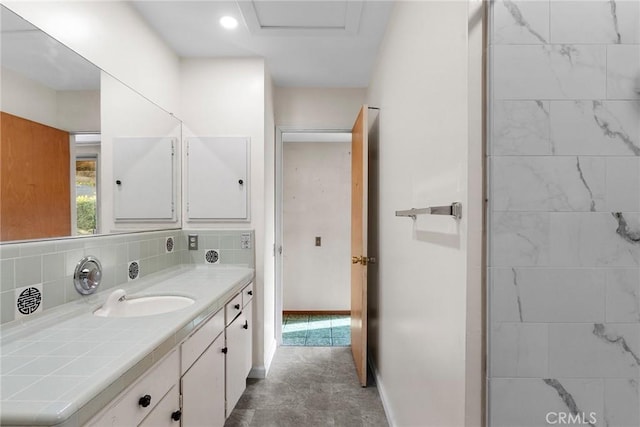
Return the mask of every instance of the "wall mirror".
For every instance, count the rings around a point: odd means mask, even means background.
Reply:
[[[180,174],[178,157],[182,122],[0,4],[1,27],[0,42],[0,242],[53,238],[181,227],[179,203]]]

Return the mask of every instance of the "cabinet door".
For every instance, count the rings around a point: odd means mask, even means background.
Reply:
[[[226,361],[226,417],[230,415],[246,387],[246,338],[250,329],[244,328],[248,321],[243,311],[226,329],[227,348]]]
[[[182,404],[182,427],[223,426],[225,421],[225,356],[223,352],[224,344],[224,333],[217,338],[182,377],[181,382],[183,399]]]
[[[246,378],[249,374],[251,370],[252,366],[252,344],[253,328],[252,301],[251,301],[244,306],[243,312],[247,326],[244,335],[243,340],[244,362],[245,362],[244,369],[244,377]]]
[[[204,137],[187,139],[187,214],[189,220],[214,219],[248,219],[247,199],[248,191],[248,158],[249,138],[243,137]]]
[[[172,138],[113,138],[113,168],[114,208],[115,220],[125,221],[130,220],[175,220],[174,199],[175,190],[174,179],[174,154],[176,141]]]
[[[146,418],[139,425],[139,427],[179,427],[181,415],[179,404],[179,388],[177,383],[162,399]]]
[[[105,426],[119,426],[126,427],[137,425],[150,414],[172,387],[178,383],[179,373],[179,352],[174,350],[162,360],[155,365],[137,381],[120,394],[116,399],[113,404],[104,410],[87,423],[88,426],[100,427]]]

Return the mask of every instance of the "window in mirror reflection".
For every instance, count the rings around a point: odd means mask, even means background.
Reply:
[[[99,172],[100,134],[79,134],[74,136],[76,152],[75,173],[75,208],[76,214],[75,235],[89,235],[98,233],[98,218],[99,184],[98,180]]]

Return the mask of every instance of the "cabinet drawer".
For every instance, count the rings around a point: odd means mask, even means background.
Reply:
[[[171,389],[162,399],[153,410],[142,422],[138,427],[179,427],[181,416],[179,403],[179,387],[176,383]],[[174,413],[177,420],[173,419]]]
[[[252,300],[255,293],[254,287],[254,283],[253,282],[248,285],[242,290],[243,301],[242,305],[245,306]]]
[[[184,374],[214,340],[224,331],[225,323],[224,317],[225,315],[224,310],[220,310],[201,327],[190,336],[181,346],[181,374]]]
[[[226,325],[229,325],[242,311],[242,297],[244,296],[240,293],[234,297],[230,302],[226,304],[225,309]]]
[[[114,404],[98,417],[88,424],[95,426],[128,426],[137,425],[147,416],[174,385],[178,383],[180,369],[178,351],[175,350],[154,366],[135,383],[122,393],[116,400]],[[141,401],[145,396],[149,396],[149,403],[147,407],[142,407]]]

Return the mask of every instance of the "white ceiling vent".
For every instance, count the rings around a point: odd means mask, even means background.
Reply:
[[[332,35],[356,35],[359,28],[363,5],[362,1],[264,1],[238,1],[237,3],[242,12],[246,23],[251,33],[258,35],[284,35],[288,36],[297,35],[317,36]]]

